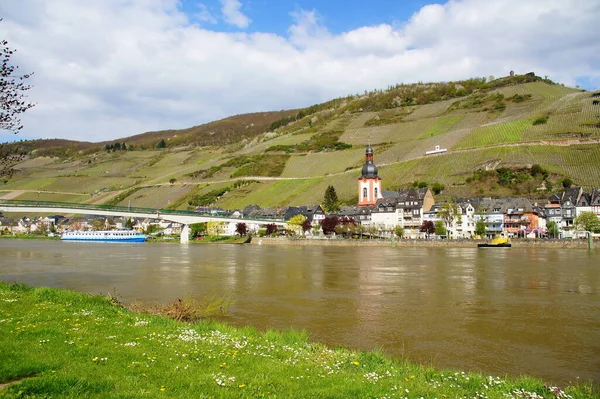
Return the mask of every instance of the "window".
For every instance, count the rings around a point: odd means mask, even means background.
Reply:
[[[366,199],[367,199],[367,188],[365,188],[367,187],[363,188],[363,198]]]
[[[375,188],[374,191],[374,197],[377,198],[378,198],[378,188]]]

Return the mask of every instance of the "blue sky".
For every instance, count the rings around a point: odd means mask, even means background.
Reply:
[[[392,25],[402,24],[425,5],[437,3],[433,1],[371,0],[372,1],[350,0],[345,1],[337,0],[330,0],[326,1],[318,0],[307,1],[271,0],[251,0],[243,3],[241,11],[251,19],[253,23],[244,31],[251,32],[272,32],[283,36],[287,35],[287,30],[294,18],[289,14],[303,10],[317,10],[320,17],[331,33],[337,34],[355,29],[363,26],[378,25],[384,23]],[[219,13],[222,4],[217,0],[209,0],[200,2],[191,0],[182,0],[181,9],[196,23],[207,23],[197,16],[204,8],[216,17]],[[206,24],[216,30],[228,32],[236,31],[237,28],[224,22],[222,18],[216,18],[216,23]]]
[[[334,98],[403,83],[447,81],[491,76],[506,76],[511,69],[518,73],[532,72],[569,86],[595,90],[600,88],[600,41],[597,36],[597,22],[600,18],[600,1],[583,0],[464,0],[432,1],[374,0],[370,1],[262,0],[51,0],[1,0],[0,5],[0,36],[18,50],[13,60],[24,71],[35,73],[29,82],[35,86],[28,92],[29,100],[37,104],[22,117],[24,127],[17,139],[58,138],[91,141],[111,140],[155,130],[186,128],[242,113],[301,108]],[[0,131],[0,142],[16,138],[8,132]]]

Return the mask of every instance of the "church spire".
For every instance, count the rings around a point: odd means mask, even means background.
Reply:
[[[374,163],[374,151],[369,142],[365,152],[365,164],[362,169],[362,174],[358,182],[358,196],[359,200],[358,205],[363,206],[375,205],[378,199],[382,198],[381,189],[381,179],[378,175],[378,169]]]

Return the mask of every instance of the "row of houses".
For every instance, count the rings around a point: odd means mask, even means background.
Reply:
[[[428,188],[409,189],[396,192],[384,192],[375,205],[370,207],[344,207],[340,215],[352,218],[364,225],[377,227],[382,230],[392,230],[397,226],[404,227],[406,237],[415,238],[422,237],[421,226],[427,221],[444,223],[450,238],[474,238],[478,220],[484,220],[486,227],[486,236],[491,238],[502,234],[511,237],[538,237],[546,234],[548,222],[555,222],[563,237],[574,236],[574,219],[583,212],[593,212],[600,217],[600,189],[596,188],[587,193],[579,186],[555,194],[546,200],[535,201],[525,198],[470,198],[453,200],[456,212],[452,220],[444,219],[442,210],[447,207],[447,203],[436,203],[431,192]]]
[[[382,191],[381,196],[373,206],[345,206],[335,213],[327,214],[320,205],[312,205],[292,207],[264,208],[255,205],[246,207],[242,210],[228,211],[218,208],[200,208],[198,212],[245,219],[249,232],[257,232],[262,226],[246,221],[253,218],[287,220],[301,214],[315,227],[313,233],[327,216],[346,217],[365,227],[378,230],[380,234],[390,234],[398,226],[403,227],[406,238],[424,238],[421,226],[427,221],[444,223],[449,238],[471,238],[476,236],[477,220],[484,220],[486,227],[486,236],[490,238],[500,235],[512,237],[538,237],[546,234],[548,222],[555,222],[559,227],[562,237],[574,236],[574,219],[583,212],[592,212],[600,216],[600,189],[596,188],[587,193],[579,186],[552,195],[548,200],[535,201],[525,198],[471,198],[454,200],[455,217],[450,220],[443,217],[443,210],[447,203],[436,202],[430,188],[412,188],[395,191]],[[14,233],[27,233],[41,230],[59,233],[66,230],[123,229],[126,225],[128,218],[91,216],[71,219],[58,215],[30,219],[26,217],[16,220],[0,217],[0,231]],[[131,224],[135,229],[160,231],[166,235],[180,235],[182,225],[178,223],[155,219],[132,219]],[[236,235],[236,223],[226,223],[219,229],[218,234]]]

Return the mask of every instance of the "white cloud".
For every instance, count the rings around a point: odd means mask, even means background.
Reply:
[[[239,0],[219,0],[222,6],[221,10],[223,14],[227,23],[237,26],[239,28],[246,28],[250,25],[251,19],[241,12],[242,5]]]
[[[600,3],[581,0],[566,2],[559,0],[496,0],[455,0],[442,5],[427,5],[399,27],[387,25],[367,26],[339,34],[330,33],[315,10],[294,13],[287,37],[271,33],[222,33],[192,24],[178,8],[178,0],[100,0],[85,2],[77,0],[3,0],[0,10],[0,38],[8,38],[11,47],[18,49],[14,61],[26,72],[34,71],[30,99],[38,104],[23,116],[25,127],[20,137],[60,138],[94,141],[124,137],[152,130],[189,127],[239,113],[302,107],[336,97],[401,82],[450,80],[489,75],[504,76],[512,69],[519,73],[532,71],[573,86],[579,76],[591,82],[600,82],[600,43],[594,35],[596,21],[600,16]],[[13,137],[0,131],[0,142]]]
[[[198,20],[212,24],[217,24],[218,22],[217,17],[213,15],[209,9],[206,5],[202,3],[198,3],[196,6],[199,10],[193,14]]]

